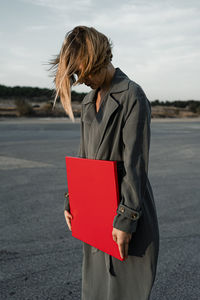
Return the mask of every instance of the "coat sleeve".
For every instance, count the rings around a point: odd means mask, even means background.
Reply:
[[[113,222],[113,227],[123,231],[131,233],[136,231],[138,219],[139,219],[142,213],[142,206],[148,173],[148,162],[149,154],[150,136],[151,106],[149,101],[141,88],[138,87],[136,92],[129,96],[128,102],[133,104],[127,110],[125,121],[122,129],[123,151],[123,158],[125,174],[121,182],[121,201],[118,207],[116,215]],[[130,97],[134,97],[134,99],[130,99]]]
[[[81,110],[81,124],[80,128],[81,136],[79,148],[77,154],[78,157],[80,157],[84,158],[85,156],[85,150],[83,142],[84,141],[83,134],[83,129],[82,114],[82,107]],[[69,197],[69,193],[65,193],[64,209],[65,210],[69,211],[70,213]]]

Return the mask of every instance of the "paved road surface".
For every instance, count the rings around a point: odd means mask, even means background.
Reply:
[[[70,300],[80,299],[82,248],[81,242],[71,237],[71,233],[67,229],[63,214],[64,192],[67,188],[64,155],[76,155],[79,144],[80,133],[79,123],[71,124],[65,120],[0,120],[0,175],[1,179],[0,194],[0,299],[14,299],[25,300],[40,299]],[[160,252],[157,276],[151,299],[161,300],[195,300],[200,299],[200,270],[199,242],[200,234],[199,220],[200,216],[200,176],[199,172],[200,158],[200,122],[195,120],[189,122],[183,121],[175,122],[161,121],[152,121],[152,132],[149,169],[149,176],[153,189],[159,218],[160,230]]]

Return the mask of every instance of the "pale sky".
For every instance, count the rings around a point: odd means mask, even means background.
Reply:
[[[1,67],[0,84],[11,86],[27,86],[52,88],[54,87],[46,62],[59,52],[66,33],[78,25],[92,26],[109,37],[113,43],[113,64],[124,72],[133,80],[140,84],[150,100],[159,99],[163,101],[168,100],[184,100],[193,99],[200,100],[200,0],[168,0],[164,1],[158,0],[110,0],[69,0],[0,0],[0,40],[0,61]],[[86,86],[82,85],[74,90],[78,91],[90,91]]]

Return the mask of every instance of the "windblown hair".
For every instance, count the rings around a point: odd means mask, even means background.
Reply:
[[[49,63],[52,65],[50,69],[54,70],[53,76],[55,85],[56,95],[55,94],[53,109],[59,95],[64,109],[74,123],[74,115],[72,110],[71,101],[71,86],[82,83],[83,78],[90,73],[95,73],[99,71],[102,67],[106,67],[112,59],[112,45],[110,40],[103,34],[99,32],[95,29],[91,27],[81,26],[76,26],[73,30],[68,32],[65,36],[59,55],[56,55],[56,58],[51,60]],[[80,67],[81,66],[80,74],[78,74],[78,78],[76,81],[74,74],[76,74]]]

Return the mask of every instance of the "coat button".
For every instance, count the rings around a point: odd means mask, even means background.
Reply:
[[[132,213],[132,218],[135,219],[139,216],[138,215],[137,213]]]
[[[124,207],[120,207],[120,212],[124,213],[125,210]]]

